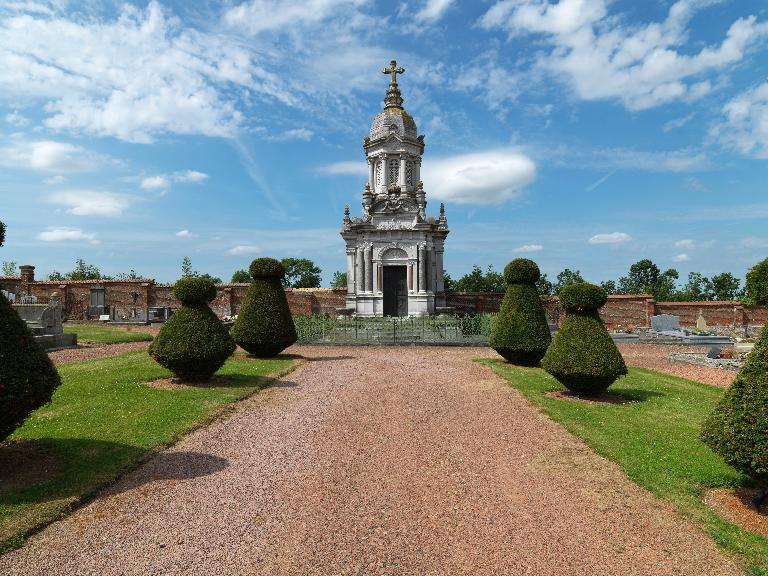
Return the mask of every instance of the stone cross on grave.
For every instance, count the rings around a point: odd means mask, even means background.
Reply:
[[[397,84],[396,77],[397,74],[403,74],[406,70],[402,67],[397,67],[396,60],[391,60],[389,68],[384,68],[383,73],[391,75],[391,84],[395,85]]]

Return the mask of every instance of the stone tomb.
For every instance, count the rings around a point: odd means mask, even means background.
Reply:
[[[390,82],[384,101],[384,109],[374,118],[369,135],[363,139],[368,166],[368,180],[362,195],[362,217],[350,217],[349,207],[345,208],[341,234],[346,243],[347,267],[347,289],[346,306],[350,313],[361,316],[422,316],[435,314],[436,308],[446,307],[443,279],[444,242],[449,232],[443,204],[437,218],[426,216],[426,194],[420,178],[420,170],[424,148],[424,135],[418,135],[415,121],[404,108],[396,77],[405,70],[393,61],[383,72],[390,75]]]
[[[57,348],[73,347],[77,345],[77,334],[64,333],[62,321],[63,309],[58,293],[54,293],[47,304],[34,302],[25,302],[25,296],[20,299],[21,303],[12,304],[12,307],[26,323],[38,343],[46,350]]]

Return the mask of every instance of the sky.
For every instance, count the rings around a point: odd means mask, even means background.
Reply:
[[[431,215],[445,202],[450,234],[446,242],[445,267],[455,280],[476,265],[500,268],[515,257],[533,258],[550,278],[569,267],[594,282],[619,278],[636,261],[649,257],[661,267],[709,275],[727,271],[739,277],[768,254],[768,9],[764,0],[476,0],[422,0],[392,1],[344,0],[156,1],[146,2],[1,0],[0,5],[0,218],[9,228],[0,259],[35,265],[37,278],[71,270],[78,257],[112,275],[131,271],[164,283],[180,277],[182,258],[190,256],[194,269],[227,279],[257,256],[312,258],[323,270],[324,285],[345,265],[344,244],[339,234],[345,203],[358,215],[367,171],[362,141],[382,103],[389,78],[381,72],[393,58],[407,70],[398,80],[405,103],[426,143],[421,172]]]

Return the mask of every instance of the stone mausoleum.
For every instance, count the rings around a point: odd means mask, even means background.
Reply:
[[[441,203],[439,217],[428,217],[426,213],[427,200],[420,174],[425,137],[417,134],[417,127],[412,117],[403,107],[403,100],[397,82],[397,75],[406,71],[393,60],[383,72],[391,77],[384,101],[384,109],[376,115],[363,145],[368,165],[368,181],[362,194],[362,217],[350,217],[349,206],[345,208],[341,235],[346,243],[347,267],[347,309],[359,316],[430,316],[445,305],[443,274],[444,242],[449,232],[444,207]]]

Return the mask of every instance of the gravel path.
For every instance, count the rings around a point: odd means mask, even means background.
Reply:
[[[290,351],[312,359],[273,387],[242,403],[236,413],[196,432],[133,473],[79,511],[31,538],[25,547],[0,558],[0,573],[7,575],[251,574],[276,575],[586,575],[736,575],[740,572],[702,532],[683,521],[668,507],[626,479],[615,465],[599,457],[527,403],[521,395],[471,357],[493,355],[485,349],[423,348],[329,348],[294,347]]]
[[[130,342],[128,343],[94,345],[81,345],[76,348],[63,349],[49,352],[48,355],[55,364],[62,364],[111,356],[130,351],[144,349],[148,347],[151,342]]]
[[[671,352],[707,352],[710,347],[699,347],[672,345],[644,344],[619,344],[618,347],[628,365],[649,369],[725,388],[729,387],[735,379],[736,372],[727,370],[696,365],[687,363],[670,361],[666,356]]]

